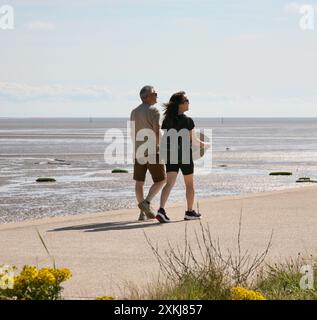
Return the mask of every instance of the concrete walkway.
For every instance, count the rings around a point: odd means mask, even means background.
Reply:
[[[52,265],[52,261],[48,256],[37,234],[37,228],[42,235],[58,267],[69,267],[73,273],[73,278],[65,284],[64,296],[68,298],[92,298],[102,295],[114,295],[122,298],[128,293],[124,290],[129,282],[139,286],[143,286],[155,279],[159,272],[159,266],[145,238],[145,233],[162,251],[166,249],[169,241],[173,244],[183,246],[185,226],[187,225],[189,241],[195,242],[194,231],[200,229],[200,222],[183,222],[184,206],[175,205],[168,212],[174,223],[161,225],[155,221],[141,223],[136,221],[138,210],[121,210],[96,214],[62,217],[12,224],[0,225],[0,264],[12,264],[20,267],[26,264],[38,265],[40,267]],[[290,257],[296,257],[299,252],[305,255],[317,255],[317,186],[307,186],[299,188],[274,192],[234,197],[226,197],[201,200],[200,207],[203,217],[202,221],[204,225],[209,224],[213,238],[219,238],[222,248],[235,249],[240,213],[241,209],[243,214],[242,229],[242,247],[247,248],[256,253],[264,249],[270,237],[272,229],[274,228],[273,245],[269,253],[269,258],[278,260]]]

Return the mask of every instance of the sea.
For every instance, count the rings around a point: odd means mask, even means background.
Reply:
[[[14,222],[47,217],[103,212],[123,208],[137,208],[134,194],[133,167],[126,150],[130,143],[127,127],[127,119],[121,118],[0,118],[0,223]],[[309,177],[313,180],[317,180],[317,118],[194,118],[197,130],[212,132],[211,140],[212,146],[208,157],[198,160],[195,169],[195,177],[196,199],[245,194],[287,189],[307,185],[295,183],[299,177]],[[186,201],[183,179],[180,174],[176,185],[169,199],[169,203]],[[36,183],[38,177],[53,177],[57,182]],[[291,176],[271,176],[270,173],[277,171],[292,172]],[[120,147],[109,156],[108,148],[115,141]],[[111,173],[114,168],[128,169],[128,173]],[[151,178],[146,179],[146,190],[151,184]],[[120,163],[114,163],[114,159],[121,158]],[[157,206],[158,196],[152,205]],[[137,218],[139,212],[135,209]]]

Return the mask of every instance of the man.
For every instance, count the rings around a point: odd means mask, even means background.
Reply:
[[[157,94],[152,86],[144,86],[140,92],[140,97],[143,103],[140,105],[131,112],[130,120],[134,125],[134,135],[132,138],[135,150],[135,156],[134,173],[133,178],[136,182],[135,187],[136,196],[140,210],[139,220],[145,220],[145,216],[149,219],[155,219],[156,214],[150,204],[152,200],[162,188],[165,183],[166,174],[164,165],[160,163],[159,158],[160,130],[160,111],[154,106],[157,102]],[[144,185],[147,171],[149,171],[152,177],[153,183],[146,198],[144,198]],[[150,130],[155,139],[148,138],[148,140],[139,141],[136,138],[138,132],[145,129]],[[152,144],[141,157],[139,156],[137,151],[146,142]]]

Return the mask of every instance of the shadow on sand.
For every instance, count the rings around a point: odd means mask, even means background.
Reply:
[[[48,230],[48,232],[74,231],[93,232],[122,230],[141,229],[153,227],[159,227],[164,225],[154,220],[145,222],[140,222],[135,220],[133,221],[110,222],[108,223],[99,223],[70,226]],[[178,221],[173,221],[168,224],[184,222],[182,219]]]

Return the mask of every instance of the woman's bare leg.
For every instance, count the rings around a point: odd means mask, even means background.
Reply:
[[[178,173],[176,172],[167,172],[167,175],[166,184],[162,190],[160,202],[160,208],[162,208],[164,209],[169,196],[171,191],[175,184],[177,177]]]
[[[186,188],[187,209],[187,211],[192,211],[193,209],[195,193],[194,187],[194,183],[193,174],[189,175],[185,175],[184,177],[184,180]]]

